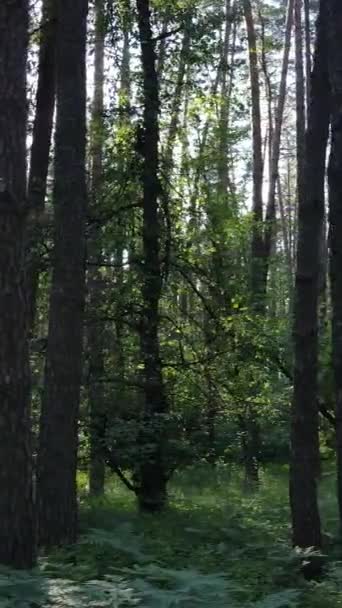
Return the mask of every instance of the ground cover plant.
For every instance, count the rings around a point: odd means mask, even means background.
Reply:
[[[196,608],[202,606],[217,608],[302,608],[337,607],[342,604],[341,580],[342,565],[339,561],[338,522],[336,506],[333,499],[334,469],[328,466],[323,473],[320,488],[323,517],[330,557],[325,559],[326,575],[320,580],[308,582],[302,577],[301,566],[310,555],[291,549],[288,519],[287,467],[274,466],[263,469],[259,491],[245,490],[242,470],[235,466],[218,467],[215,471],[206,465],[180,473],[172,483],[170,507],[163,514],[138,516],[132,496],[116,478],[110,478],[105,496],[99,499],[86,498],[86,475],[79,474],[80,491],[83,495],[81,509],[81,537],[76,545],[57,550],[43,557],[37,570],[20,574],[3,570],[0,574],[0,606],[24,608],[50,606],[109,608],[132,606],[151,608]]]

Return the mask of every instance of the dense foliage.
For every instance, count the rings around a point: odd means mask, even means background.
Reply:
[[[299,608],[340,605],[340,524],[342,520],[342,84],[342,5],[334,0],[0,0],[0,483],[0,606],[15,607],[64,606],[190,608],[200,606],[260,608]],[[337,492],[333,484],[336,453]]]
[[[85,476],[78,477],[82,499],[81,536],[78,545],[56,551],[40,560],[39,568],[31,573],[1,571],[0,597],[4,606],[27,608],[31,606],[86,606],[116,608],[130,606],[196,608],[200,606],[259,608],[299,608],[340,606],[340,568],[337,545],[333,550],[330,544],[337,525],[336,508],[330,498],[333,493],[333,470],[326,469],[321,490],[322,504],[325,523],[331,534],[327,539],[331,556],[326,575],[321,581],[306,582],[300,573],[301,564],[311,553],[291,550],[288,541],[287,470],[283,467],[271,467],[263,473],[261,490],[257,495],[241,494],[242,475],[237,468],[225,467],[214,473],[206,466],[176,475],[171,488],[172,508],[162,515],[141,517],[136,514],[131,495],[115,478],[109,480],[105,499],[87,500],[87,480]]]

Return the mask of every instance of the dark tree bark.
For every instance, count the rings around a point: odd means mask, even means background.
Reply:
[[[156,54],[151,25],[150,4],[149,0],[137,0],[138,20],[143,72],[144,120],[144,140],[142,177],[143,199],[143,252],[144,262],[142,266],[142,290],[143,308],[140,331],[141,339],[141,353],[143,362],[144,390],[144,416],[140,442],[142,449],[142,461],[138,466],[137,474],[138,486],[137,494],[140,508],[144,510],[155,511],[163,508],[167,498],[167,477],[164,460],[165,438],[163,431],[164,418],[168,411],[168,406],[162,373],[159,338],[159,305],[162,287],[162,272],[160,256],[160,226],[158,214],[161,190],[158,173],[159,169],[159,85],[156,67]],[[147,457],[146,449],[149,445],[149,453]]]
[[[124,338],[125,334],[124,315],[124,300],[120,296],[125,288],[127,277],[127,273],[124,267],[124,252],[127,245],[127,233],[130,229],[129,224],[129,220],[118,217],[116,228],[115,257],[116,268],[115,277],[115,289],[118,296],[116,302],[112,344],[113,361],[119,377],[123,380],[123,384],[118,384],[115,389],[113,395],[113,403],[120,408],[129,399],[124,382],[126,375],[126,359],[124,349]],[[131,43],[132,21],[128,20],[123,26],[123,43],[120,76],[119,109],[118,130],[132,129],[131,104],[132,89],[131,60]],[[127,158],[122,153],[120,161],[119,169],[123,174],[127,173]],[[134,257],[134,236],[132,235],[128,245],[132,250],[132,257]],[[136,221],[139,212],[135,212],[132,218],[132,222]],[[127,256],[131,258],[131,251]]]
[[[92,496],[99,496],[104,493],[105,475],[104,450],[106,420],[104,388],[103,383],[97,381],[104,376],[104,336],[105,328],[101,316],[103,296],[103,280],[100,270],[95,266],[89,270],[88,275],[89,312],[90,322],[88,328],[89,372],[89,389],[88,396],[90,412],[90,455],[89,478],[89,491]],[[95,0],[95,64],[92,126],[93,127],[91,153],[92,167],[92,209],[95,213],[101,198],[103,171],[103,126],[104,98],[104,52],[105,38],[104,5],[103,0]],[[88,256],[91,262],[95,262],[101,258],[102,243],[101,238],[101,230],[100,227],[93,229],[88,244]]]
[[[319,333],[322,340],[326,336],[326,332],[328,328],[329,320],[329,301],[328,303],[329,295],[328,281],[329,271],[329,249],[327,229],[327,214],[325,209],[321,238],[320,251],[320,268],[319,291]]]
[[[30,323],[31,329],[33,328],[36,310],[36,302],[39,278],[39,255],[38,248],[41,237],[41,227],[40,216],[44,211],[47,183],[55,98],[55,61],[56,23],[55,4],[54,0],[45,0],[42,13],[40,47],[39,52],[38,85],[37,89],[35,119],[33,129],[28,188],[28,202],[32,219],[30,223],[27,238],[27,283]]]
[[[306,186],[305,181],[305,92],[304,64],[303,59],[303,29],[302,16],[303,0],[295,0],[294,8],[295,30],[295,60],[296,82],[296,137],[297,169],[297,198],[303,200]]]
[[[330,88],[326,61],[327,51],[325,12],[325,0],[321,0],[319,17],[317,27],[317,36],[314,66],[310,84],[311,96],[304,154],[303,189],[299,189],[298,212],[298,238],[294,312],[294,390],[292,410],[291,441],[290,496],[294,545],[302,547],[321,547],[320,519],[317,502],[317,488],[316,477],[319,457],[318,420],[318,301],[319,279],[319,259],[322,225],[324,214],[324,188],[325,162],[330,116]]]
[[[332,328],[333,360],[335,380],[336,420],[336,441],[338,485],[338,497],[340,518],[342,522],[342,43],[342,4],[335,0],[331,0],[328,4],[328,23],[329,69],[332,95],[331,102],[332,113],[331,130],[331,150],[328,175],[329,179],[330,260],[331,297],[332,301]]]
[[[0,5],[0,242],[0,458],[0,475],[2,492],[0,503],[0,563],[17,568],[31,568],[35,561],[35,531],[32,495],[32,472],[30,430],[30,375],[28,353],[28,319],[25,294],[23,284],[24,235],[25,231],[26,143],[27,114],[26,109],[26,68],[28,37],[28,8],[26,0],[3,0]]]
[[[40,440],[37,471],[37,492],[39,523],[39,539],[41,544],[47,546],[73,542],[77,535],[77,511],[76,478],[78,423],[82,362],[85,267],[85,246],[84,233],[86,194],[85,165],[85,101],[85,59],[87,0],[58,0],[57,23],[56,67],[57,75],[57,118],[56,125],[54,198],[55,214],[54,252],[47,353],[40,430]]]
[[[263,198],[262,194],[263,182],[263,164],[261,118],[259,69],[258,60],[257,40],[251,0],[243,0],[243,5],[248,41],[252,113],[253,168],[253,200],[252,209],[253,217],[251,251],[250,288],[252,309],[257,314],[263,314],[265,309],[264,257],[263,218]],[[258,449],[255,443],[255,438],[259,436],[257,420],[251,406],[249,412],[247,430],[245,441],[246,450],[244,456],[246,478],[251,486],[257,484],[259,479],[258,468]]]

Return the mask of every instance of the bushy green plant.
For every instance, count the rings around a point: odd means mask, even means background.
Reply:
[[[139,601],[131,586],[121,577],[110,576],[103,580],[91,580],[78,584],[71,580],[59,578],[48,578],[42,571],[26,572],[19,572],[2,569],[0,575],[0,608],[114,608],[122,608],[137,605]]]
[[[106,546],[111,548],[114,552],[120,552],[128,555],[133,559],[137,561],[146,561],[148,558],[144,552],[142,542],[142,537],[136,534],[129,523],[126,523],[119,526],[115,527],[113,531],[104,530],[99,528],[95,528],[89,529],[87,533],[81,538],[80,543],[87,545],[93,545],[96,547]]]
[[[142,605],[147,608],[173,608],[178,607],[190,608],[198,606],[214,606],[218,608],[226,608],[228,601],[232,602],[228,581],[222,574],[214,575],[204,575],[190,568],[181,570],[176,570],[169,568],[163,568],[154,564],[149,564],[144,567],[138,567],[126,570],[134,588],[142,599]]]
[[[226,465],[213,468],[203,465],[177,473],[171,484],[170,508],[159,515],[139,515],[134,510],[131,494],[114,478],[108,478],[106,497],[101,500],[85,500],[81,506],[82,537],[77,545],[55,551],[40,561],[39,570],[19,573],[0,568],[0,608],[127,608],[134,606],[145,608],[285,608],[336,608],[342,605],[341,583],[342,579],[341,563],[337,561],[339,548],[329,545],[330,563],[326,560],[324,576],[318,581],[307,583],[302,576],[302,564],[313,557],[312,552],[293,551],[290,542],[287,495],[288,473],[285,467],[273,466],[262,470],[259,490],[249,494],[243,493],[243,475],[238,467]],[[321,492],[323,522],[328,531],[335,532],[336,505],[332,502],[334,476],[323,474]]]

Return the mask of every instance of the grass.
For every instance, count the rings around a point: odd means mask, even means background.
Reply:
[[[202,466],[184,471],[175,477],[170,487],[170,506],[163,514],[140,516],[136,511],[134,498],[114,476],[108,480],[105,498],[90,501],[86,496],[86,477],[80,473],[79,480],[81,503],[81,538],[78,545],[54,552],[42,561],[39,571],[21,579],[15,574],[9,590],[8,574],[0,575],[0,607],[13,608],[73,607],[118,608],[137,605],[143,608],[286,608],[342,608],[342,549],[337,540],[338,527],[334,471],[328,468],[323,474],[320,486],[320,503],[324,529],[330,536],[329,557],[326,576],[319,582],[306,582],[299,571],[303,556],[296,555],[290,547],[289,511],[287,494],[288,472],[286,467],[269,466],[262,472],[260,489],[252,493],[245,490],[241,471],[235,467],[219,467],[215,470]]]
[[[101,527],[110,537],[130,534],[130,541],[126,540],[127,552],[121,548],[109,547],[95,558],[91,568],[97,568],[97,576],[102,576],[112,567],[114,558],[117,570],[132,565],[135,561],[134,549],[130,555],[129,546],[133,539],[138,539],[144,562],[155,564],[166,569],[192,569],[207,575],[220,573],[226,577],[234,591],[234,597],[242,607],[261,600],[267,595],[297,588],[300,593],[295,605],[302,606],[342,606],[334,579],[338,564],[334,565],[335,575],[318,584],[304,583],[299,573],[300,560],[295,557],[290,547],[289,509],[288,502],[288,467],[270,466],[262,472],[260,489],[253,493],[246,493],[241,473],[237,467],[221,467],[215,471],[205,466],[179,473],[173,480],[170,491],[170,506],[166,512],[160,515],[137,515],[132,495],[114,478],[110,479],[104,500],[91,501],[85,500],[82,505],[82,531]],[[334,538],[337,534],[337,511],[334,487],[335,483],[334,471],[329,469],[323,473],[320,489],[320,499],[324,530]],[[335,560],[339,559],[339,546],[336,542],[329,550]],[[89,555],[81,554],[78,559],[89,560]]]

